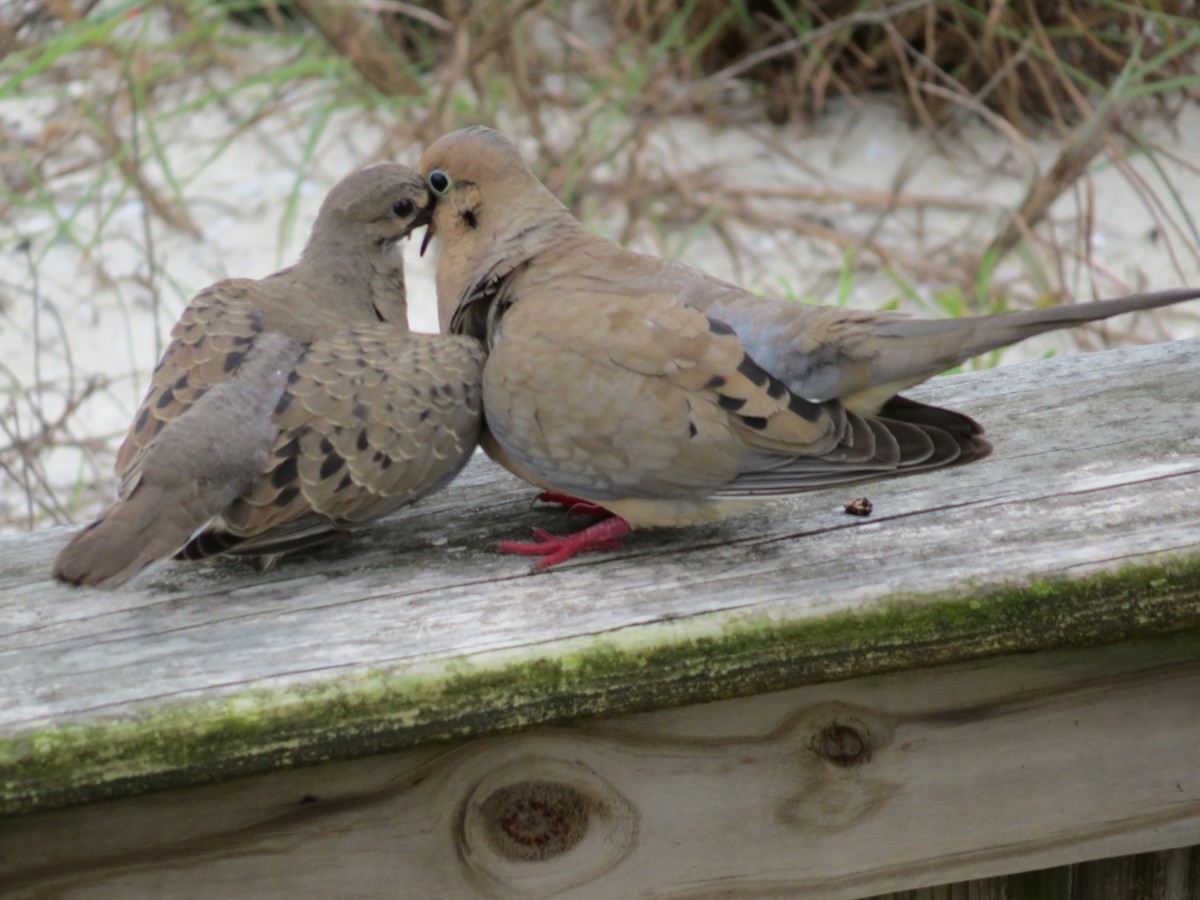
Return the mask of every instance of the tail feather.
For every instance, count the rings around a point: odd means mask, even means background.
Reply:
[[[882,338],[896,338],[919,341],[924,352],[906,353],[902,347],[897,348],[915,364],[913,374],[933,374],[985,353],[1047,332],[1134,312],[1145,311],[1200,298],[1200,288],[1178,288],[1080,304],[1073,304],[987,316],[945,320],[911,319],[896,318],[881,324],[875,333]]]
[[[864,418],[874,436],[871,442],[874,452],[868,455],[828,454],[822,457],[783,458],[760,454],[746,456],[746,468],[733,483],[718,492],[719,496],[734,497],[783,495],[841,484],[856,483],[914,473],[970,462],[986,457],[991,451],[991,444],[982,437],[983,429],[971,418],[963,414],[897,396],[886,402],[878,417]]]
[[[91,524],[76,534],[58,555],[53,568],[54,577],[69,583],[107,588],[115,587],[127,581],[151,563],[172,556],[207,519],[194,511],[164,490],[141,484],[128,496],[109,507]]]
[[[222,526],[220,520],[194,535],[174,556],[175,560],[194,561],[225,553],[249,556],[272,556],[318,546],[350,535],[349,525],[342,529],[321,515],[310,515],[274,528],[265,533],[247,536],[237,534]]]
[[[888,400],[879,413],[880,417],[890,422],[902,422],[920,428],[930,434],[948,437],[957,448],[957,457],[944,463],[962,464],[984,458],[991,453],[992,445],[983,436],[984,428],[971,417],[956,411],[918,402],[903,396],[897,395]],[[934,459],[940,458],[936,453]]]

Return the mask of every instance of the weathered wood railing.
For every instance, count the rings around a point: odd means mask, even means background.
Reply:
[[[262,573],[240,560],[162,567],[116,593],[70,590],[47,579],[65,529],[0,540],[0,887],[18,896],[788,897],[849,898],[1200,844],[1200,341],[1186,341],[941,379],[913,394],[978,416],[997,447],[983,464],[784,501],[719,526],[633,536],[622,550],[530,576],[526,562],[483,552],[490,539],[572,526],[560,512],[531,509],[532,491],[481,458],[448,490],[361,536]],[[1071,873],[1064,869],[990,882],[988,897],[1190,897],[1200,890],[1198,854],[1181,850]],[[1142,894],[1079,894],[1079,884],[1136,878],[1159,885]],[[871,518],[848,517],[840,506],[857,493],[874,500]]]

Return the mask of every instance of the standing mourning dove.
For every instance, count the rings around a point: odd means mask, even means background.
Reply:
[[[196,296],[182,314],[133,425],[117,456],[121,497],[69,543],[55,560],[54,575],[64,581],[109,587],[123,583],[153,561],[170,557],[196,559],[226,551],[272,554],[312,544],[407,504],[450,480],[468,460],[481,432],[480,380],[484,354],[479,341],[466,337],[409,333],[400,239],[428,222],[430,201],[423,180],[411,168],[384,164],[361,170],[335,186],[322,206],[298,264],[261,280],[222,280]]]
[[[497,550],[542,556],[539,568],[555,564],[585,549],[612,548],[628,530],[713,521],[771,497],[979,459],[991,450],[978,425],[965,415],[908,400],[897,393],[973,356],[1051,329],[1200,297],[1200,290],[1178,290],[1065,307],[962,320],[925,320],[890,314],[801,305],[759,297],[685,266],[637,254],[588,232],[528,170],[511,140],[478,126],[442,137],[424,152],[419,166],[437,200],[429,232],[440,241],[436,291],[444,330],[484,338],[490,350],[482,379],[486,426],[482,442],[490,456],[558,501],[576,498],[613,515],[567,538],[538,531],[536,543],[503,542]]]

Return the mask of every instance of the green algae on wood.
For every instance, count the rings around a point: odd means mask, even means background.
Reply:
[[[732,611],[626,627],[601,634],[463,656],[351,671],[329,670],[305,681],[143,705],[121,716],[91,715],[0,740],[0,813],[11,814],[212,781],[284,767],[353,757],[543,724],[729,698],[818,682],[1018,652],[1112,642],[1200,628],[1200,558],[1172,559],[1072,580],[1042,581],[1001,589],[961,590],[956,596],[907,594],[882,598],[865,610],[805,618],[780,619]]]

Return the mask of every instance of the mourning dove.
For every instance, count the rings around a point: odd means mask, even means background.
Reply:
[[[72,539],[55,561],[54,575],[64,581],[106,587],[119,585],[156,560],[171,557],[195,559],[223,552],[272,554],[312,544],[391,511],[437,488],[459,472],[476,444],[481,426],[480,380],[484,354],[479,341],[466,337],[409,333],[400,240],[429,220],[429,197],[422,179],[411,168],[385,164],[362,170],[336,185],[323,203],[299,263],[261,280],[221,280],[193,298],[176,325],[135,421],[118,454],[119,499]]]
[[[535,543],[503,542],[497,549],[542,556],[541,567],[562,561],[583,549],[611,548],[631,528],[680,526],[712,521],[772,497],[980,459],[991,450],[978,424],[963,414],[910,401],[897,393],[969,358],[1048,330],[1195,298],[1200,291],[1184,289],[1064,307],[958,320],[924,320],[896,314],[802,305],[760,297],[678,263],[636,254],[587,231],[528,169],[511,140],[478,126],[444,136],[427,149],[418,165],[436,199],[430,233],[438,239],[437,294],[444,330],[483,339],[490,349],[482,380],[486,425],[482,445],[493,458],[558,501],[583,500],[582,509],[607,511],[612,516],[566,538],[538,531]]]

